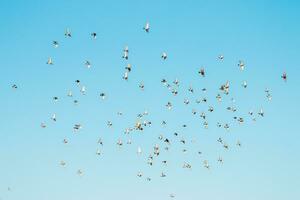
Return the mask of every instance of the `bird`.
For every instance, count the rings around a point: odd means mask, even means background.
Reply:
[[[148,34],[150,30],[150,25],[148,21],[143,28]]]
[[[56,48],[60,45],[59,44],[58,41],[53,41],[52,43],[55,49]]]
[[[81,124],[75,124],[73,127],[73,129],[75,132],[81,130],[79,129],[83,129],[82,128]]]
[[[243,71],[245,69],[245,65],[244,61],[240,60],[239,59],[238,66],[240,69],[241,70]]]
[[[56,116],[56,114],[54,113],[51,118],[55,123],[57,121]]]
[[[91,65],[90,61],[86,60],[85,62],[85,66],[89,69],[91,66]]]
[[[219,163],[223,163],[223,158],[221,157],[219,157],[218,160]]]
[[[127,70],[127,72],[131,72],[132,66],[131,64],[127,64],[127,67],[126,65],[125,70]]]
[[[66,164],[66,162],[62,160],[60,161],[60,165],[64,167]]]
[[[142,177],[143,175],[143,173],[142,172],[138,172],[137,175],[138,177]]]
[[[245,88],[247,88],[247,82],[245,81],[243,81],[242,86]]]
[[[264,117],[264,112],[262,108],[261,108],[259,112],[258,111],[258,115],[261,115],[259,116]]]
[[[18,86],[15,84],[14,83],[11,87],[13,88],[11,89],[18,89]]]
[[[122,58],[126,59],[127,61],[128,59],[129,50],[128,46],[125,46],[124,51],[123,49],[123,54]]]
[[[199,74],[203,77],[205,77],[205,70],[206,69],[202,68],[198,71],[198,75]]]
[[[142,150],[141,147],[138,147],[137,152],[138,155],[142,154]]]
[[[97,37],[97,33],[96,32],[92,32],[91,35],[92,39],[96,39]]]
[[[65,31],[65,36],[68,37],[72,37],[71,31],[70,31],[68,27]]]
[[[286,72],[283,72],[283,73],[281,77],[286,83],[287,80],[287,76]]]
[[[84,175],[83,174],[83,172],[80,168],[78,171],[77,169],[77,174],[80,176]]]
[[[53,65],[54,64],[52,59],[53,58],[49,57],[46,63],[46,64],[51,65]]]
[[[166,108],[170,110],[172,109],[172,103],[171,102],[166,102],[168,103],[164,106],[168,107]]]
[[[210,169],[210,168],[209,164],[207,160],[204,160],[203,163],[204,167],[208,169]]]
[[[166,52],[163,52],[161,56],[162,59],[164,60],[168,59],[166,58],[168,57]]]
[[[98,149],[97,148],[96,155],[101,155],[101,151]]]
[[[104,100],[106,97],[105,93],[100,93],[100,98]]]
[[[128,80],[128,72],[125,72],[123,76],[124,81],[125,80]]]
[[[46,128],[46,124],[43,122],[40,124],[41,128]]]

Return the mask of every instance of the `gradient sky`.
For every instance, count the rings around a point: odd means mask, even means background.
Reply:
[[[117,199],[132,200],[169,199],[169,193],[175,193],[176,199],[249,200],[275,200],[299,198],[300,173],[299,148],[300,142],[298,116],[300,112],[299,101],[299,56],[300,50],[299,1],[205,1],[201,0],[171,1],[115,1],[67,1],[1,0],[0,5],[0,53],[1,57],[0,72],[1,125],[0,130],[0,200],[42,200],[65,199],[76,200]],[[173,141],[170,152],[164,152],[152,168],[145,164],[148,155],[161,132]],[[148,119],[154,124],[142,133],[135,132],[128,136],[123,133],[125,128],[135,122],[137,114],[147,109],[149,113]],[[235,97],[238,114],[245,117],[246,123],[240,126],[232,120],[232,114],[227,112],[225,108],[230,105],[230,97]],[[209,104],[217,110],[208,116],[209,130],[202,128],[202,120],[192,115],[190,110],[206,111]],[[179,95],[175,97],[159,82],[163,78],[172,81],[177,77],[180,81]],[[231,93],[219,104],[215,99],[219,86],[228,80],[231,84]],[[258,118],[256,123],[250,121],[247,112],[252,109],[256,114],[262,106],[265,111],[265,118]],[[87,95],[81,95],[75,85],[75,79],[80,79],[87,89]],[[134,66],[127,83],[122,78],[127,62]],[[116,140],[132,138],[133,144],[117,148]],[[233,125],[229,133],[215,126],[217,121]],[[221,136],[228,142],[230,148],[227,152],[215,141]],[[99,136],[104,142],[101,157],[95,156]],[[184,155],[181,151],[183,147],[178,141],[182,136],[189,141],[186,147],[189,151]],[[121,59],[124,45],[129,45],[129,61]],[[195,104],[193,100],[204,96],[208,98],[208,105]],[[72,128],[75,123],[81,123],[84,127],[78,134],[74,134]],[[246,68],[242,73],[236,65],[240,59],[245,60]],[[205,78],[200,78],[197,72],[201,66],[205,67],[207,74]],[[268,87],[273,97],[272,101],[267,101],[264,91]],[[148,20],[152,29],[148,35],[142,28]],[[190,162],[193,168],[189,170],[181,169],[184,161]],[[73,35],[71,39],[65,38],[64,32],[69,27]],[[164,106],[170,100],[175,108],[169,112]],[[202,163],[206,158],[213,168],[206,170]],[[104,92],[108,95],[106,101],[100,101],[99,92]],[[160,56],[163,51],[168,52],[168,60],[162,61]],[[55,50],[52,45],[52,40],[58,40],[61,46]],[[288,75],[288,82],[284,82],[280,77],[285,70]],[[49,56],[54,59],[54,66],[45,65]],[[195,95],[186,92],[190,84],[195,88]],[[92,69],[86,69],[84,63],[86,59],[91,61]],[[162,158],[171,162],[167,167],[159,163]],[[218,155],[224,157],[224,165],[217,164]],[[140,169],[146,176],[139,180],[136,175]],[[145,85],[145,91],[140,91],[137,85],[142,81]],[[55,123],[49,119],[54,112],[59,120]],[[145,152],[139,157],[136,152],[139,145]],[[241,86],[242,80],[247,80],[248,88],[244,90]],[[90,32],[97,32],[98,36],[96,40],[91,39]],[[66,97],[68,90],[74,91],[73,99]],[[237,139],[243,143],[241,149],[234,146]],[[81,178],[75,173],[79,168],[85,172]],[[63,169],[58,163],[63,159],[68,164]],[[109,129],[106,125],[107,120],[113,121],[113,128]],[[224,61],[220,62],[216,57],[220,54],[225,55]],[[186,106],[182,103],[185,98],[190,99],[191,104]],[[162,171],[167,172],[166,180],[159,177]],[[160,125],[163,119],[169,122],[165,128]],[[67,137],[71,144],[65,145],[61,142]],[[204,86],[209,90],[206,95],[200,91]],[[172,136],[176,130],[181,135],[177,139]],[[72,105],[74,98],[79,100],[79,106]],[[56,103],[51,99],[56,95],[61,99]],[[121,118],[115,114],[121,110],[125,115]],[[48,124],[46,130],[40,127],[41,122]],[[18,85],[17,91],[11,88],[12,83]],[[153,177],[151,182],[144,180],[148,176]],[[203,152],[203,156],[196,155],[199,150]],[[183,123],[189,126],[185,129],[181,128]],[[197,140],[192,144],[191,139]]]

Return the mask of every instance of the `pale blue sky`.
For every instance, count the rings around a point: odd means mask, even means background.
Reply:
[[[66,1],[2,0],[0,4],[0,53],[1,57],[0,72],[1,125],[0,130],[0,200],[38,200],[69,199],[73,200],[120,199],[155,199],[160,200],[169,199],[169,193],[175,193],[176,199],[251,200],[266,200],[297,199],[300,194],[299,127],[297,118],[300,112],[299,103],[299,87],[300,1],[173,1]],[[136,114],[146,109],[150,112],[148,117],[154,125],[141,133],[134,133],[130,136],[134,144],[118,149],[115,144],[118,138],[127,139],[123,132],[124,128],[135,122]],[[167,159],[171,164],[165,167],[158,163],[151,168],[145,164],[147,156],[161,132],[173,141],[170,153],[164,152],[158,160]],[[232,115],[224,109],[229,105],[231,96],[235,98],[239,114],[247,119],[244,125],[239,125],[232,120]],[[201,119],[192,116],[191,110],[206,111],[209,104],[215,106],[216,112],[208,114],[209,130],[203,129]],[[219,86],[228,80],[232,83],[231,94],[219,105],[215,99]],[[175,97],[159,82],[163,77],[172,82],[177,77],[181,82],[179,95]],[[256,113],[263,106],[266,116],[252,123],[246,113],[252,108]],[[178,141],[181,137],[198,140],[196,144],[187,143],[188,154],[181,154],[182,147]],[[208,105],[196,105],[194,100],[205,95],[200,91],[205,86],[207,90]],[[82,96],[73,82],[79,78],[87,88],[87,94]],[[228,122],[233,125],[229,133],[215,126],[217,121]],[[134,66],[127,83],[122,78],[127,62]],[[98,146],[96,142],[100,136],[104,140],[103,154],[99,158],[95,154]],[[230,149],[226,152],[215,140],[221,136],[229,143]],[[69,89],[80,102],[77,107],[72,104],[72,99],[65,97]],[[129,45],[129,62],[121,58],[124,45]],[[152,182],[147,182],[144,177],[140,180],[136,175],[139,170],[152,177]],[[76,136],[71,129],[75,123],[81,123],[84,127]],[[246,69],[241,73],[236,65],[240,59],[245,61]],[[267,101],[264,91],[266,87],[270,89],[273,97],[271,102]],[[206,78],[200,78],[197,72],[202,65],[207,72]],[[213,168],[208,171],[202,165],[204,159],[209,160]],[[181,169],[184,161],[191,162],[193,170]],[[73,35],[71,39],[64,38],[65,28],[70,28]],[[142,28],[148,20],[152,29],[148,35]],[[140,158],[136,154],[137,146],[142,146],[145,153]],[[167,111],[164,106],[170,100],[174,105],[173,111]],[[107,93],[107,99],[103,102],[99,100],[100,91]],[[88,70],[84,65],[86,58],[92,62],[92,68]],[[50,55],[54,60],[54,66],[49,66],[45,64]],[[168,60],[162,61],[160,56],[163,51],[168,52]],[[52,45],[52,40],[58,40],[61,46],[55,50]],[[285,70],[288,75],[288,82],[284,82],[280,77]],[[146,90],[142,93],[137,86],[143,80]],[[195,88],[195,95],[186,92],[190,84]],[[98,32],[97,41],[91,39],[90,32]],[[80,167],[85,173],[83,177],[77,176],[76,172]],[[54,112],[59,120],[55,123],[49,119]],[[247,80],[248,88],[244,90],[241,86],[242,80]],[[68,163],[65,169],[59,166],[60,159]],[[224,165],[216,163],[220,154],[224,159]],[[54,105],[52,96],[59,96],[61,100]],[[186,98],[190,99],[191,105],[185,106],[182,101]],[[107,120],[113,121],[113,128],[109,129],[106,125]],[[168,174],[165,180],[159,177],[162,170]],[[220,54],[225,55],[224,61],[220,62],[216,57]],[[234,144],[239,139],[242,143],[242,148],[237,148]],[[169,123],[165,128],[160,126],[162,119]],[[176,131],[182,135],[176,139],[171,135]],[[68,138],[70,142],[67,146],[62,143],[63,138]],[[46,121],[47,129],[41,129],[40,123]],[[11,84],[17,84],[19,88],[15,91],[11,89]],[[120,118],[115,114],[121,110],[125,114]],[[200,158],[196,153],[199,149],[204,153]],[[189,125],[185,130],[181,127],[184,123]]]

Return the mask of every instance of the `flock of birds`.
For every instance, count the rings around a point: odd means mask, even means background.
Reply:
[[[154,143],[152,150],[146,154],[145,163],[150,166],[154,166],[155,160],[159,159],[162,151],[170,151],[171,147],[171,143],[175,145],[179,143],[183,147],[182,151],[183,153],[187,152],[186,146],[189,145],[190,140],[184,138],[185,136],[174,131],[172,138],[162,134],[158,135],[157,139]],[[137,119],[127,127],[124,127],[124,135],[132,134],[134,131],[141,132],[152,126],[152,121],[148,120],[149,112],[146,110],[137,114]],[[208,117],[209,113],[215,112],[215,107],[211,106],[207,106],[207,111],[198,112],[196,109],[192,109],[191,115],[197,116],[202,120],[202,124],[205,129],[209,128]],[[166,88],[174,96],[178,95],[180,82],[177,78],[172,82],[162,77],[161,82],[162,86]],[[224,96],[229,96],[231,86],[229,80],[219,86],[219,89],[216,94],[216,102],[221,102]],[[255,122],[257,117],[264,117],[264,111],[262,107],[256,111],[257,112],[250,110],[247,115]],[[122,80],[127,81],[132,70],[132,65],[127,63]],[[215,141],[223,148],[227,150],[229,149],[229,145],[224,138],[220,137]],[[82,84],[80,80],[75,80],[75,84],[79,89],[80,93],[86,95],[86,87]],[[131,138],[124,142],[122,139],[118,139],[115,144],[120,147],[126,145],[131,145],[132,143]],[[195,99],[193,103],[206,105],[210,103],[206,97]],[[138,170],[136,175],[139,179],[144,177],[146,181],[151,181],[152,177],[145,175],[143,171]],[[232,105],[225,108],[227,110],[232,113],[236,113],[237,109],[234,105],[235,99],[230,98]],[[94,152],[98,156],[102,155],[101,149],[104,144],[103,138],[99,138],[97,142],[101,147]],[[239,116],[234,114],[233,119],[239,124],[243,124],[246,120],[244,116]],[[129,58],[129,46],[124,46],[122,58],[127,61]],[[222,128],[228,131],[230,128],[230,123],[225,123],[217,122],[216,125],[218,128]],[[206,69],[201,67],[197,73],[200,78],[206,78]],[[240,60],[237,64],[238,69],[242,71],[245,70],[246,65],[244,61]],[[208,159],[202,160],[202,166],[207,169],[211,169],[211,165]],[[83,128],[82,124],[73,124],[73,131],[78,132]],[[192,164],[186,160],[181,167],[185,169],[192,169]],[[265,95],[268,100],[272,100],[272,95],[269,89],[265,89]],[[143,28],[146,34],[150,34],[150,24],[147,22]],[[72,32],[68,28],[64,34],[66,38],[72,38]],[[165,109],[172,110],[173,106],[174,106],[172,102],[166,102]],[[55,63],[53,58],[49,57],[46,63],[48,65],[54,65]],[[84,62],[85,68],[91,68],[92,64],[88,59]],[[138,145],[136,152],[139,155],[144,154],[142,147]],[[162,178],[167,177],[167,173],[163,170],[157,174]],[[161,59],[165,60],[169,58],[166,52],[161,52]],[[99,94],[100,100],[105,100],[107,95],[107,94],[103,92]],[[168,158],[163,158],[159,161],[164,165],[168,165]],[[54,48],[59,48],[60,43],[57,41],[53,41],[52,44]],[[76,173],[80,176],[84,175],[84,169],[78,169]],[[219,156],[216,160],[220,165],[224,161],[222,156]],[[97,33],[94,32],[89,35],[94,41],[97,37]],[[50,119],[55,122],[58,121],[56,114],[53,114]],[[63,167],[67,165],[66,160],[61,160],[59,164]],[[286,82],[287,80],[287,75],[285,72],[280,77]],[[191,85],[186,92],[190,93],[194,93],[194,89]],[[241,147],[242,145],[240,141],[236,140],[235,147]],[[39,125],[43,128],[47,128],[47,122],[43,122]],[[69,144],[69,139],[66,138],[62,141],[64,145]],[[191,103],[189,99],[184,99],[184,105],[187,105]],[[107,126],[112,128],[113,124],[112,121],[107,121]],[[167,120],[163,120],[160,126],[167,126]],[[243,80],[242,88],[247,88],[247,82]],[[74,96],[71,90],[66,95],[71,98]],[[216,58],[221,61],[224,59],[224,55],[220,55]],[[53,101],[59,101],[60,97],[54,95]],[[138,87],[142,90],[144,90],[144,84],[140,83]],[[201,88],[202,92],[205,94],[207,88]],[[76,99],[72,101],[76,105],[78,104],[78,100]],[[14,84],[11,88],[18,89],[18,86]],[[116,114],[122,117],[123,113],[121,111]],[[175,194],[171,193],[169,196],[174,199]],[[202,155],[202,151],[195,152],[199,155]],[[186,128],[188,124],[183,124],[182,127]],[[191,143],[196,141],[191,140]]]

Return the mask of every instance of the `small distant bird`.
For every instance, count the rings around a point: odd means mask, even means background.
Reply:
[[[78,171],[77,169],[77,174],[80,176],[84,175],[83,174],[83,172],[80,168]]]
[[[101,151],[98,149],[97,148],[96,155],[101,155]]]
[[[204,167],[208,169],[210,169],[210,168],[209,164],[207,160],[204,160],[203,163]]]
[[[128,70],[126,71],[131,72],[132,66],[131,64],[127,64],[127,67],[126,65],[125,70]]]
[[[161,56],[162,59],[165,60],[167,59],[167,53],[165,52],[163,52]]]
[[[52,43],[55,49],[56,48],[60,45],[59,44],[58,41],[53,41]]]
[[[128,72],[125,72],[123,76],[124,81],[125,80],[128,80]]]
[[[205,77],[205,72],[204,68],[202,68],[198,71],[198,75],[199,74],[203,77]]]
[[[104,100],[106,97],[105,93],[100,93],[100,97]]]
[[[284,72],[281,77],[286,83],[287,80],[287,76],[286,72]]]
[[[103,146],[103,143],[101,138],[99,138],[97,143]]]
[[[166,104],[167,109],[171,110],[172,108],[172,104],[173,103],[169,102]]]
[[[80,90],[80,92],[84,95],[85,95],[86,89],[85,85],[84,87],[83,85]]]
[[[73,129],[75,132],[80,130],[82,127],[80,124],[75,124],[73,128]]]
[[[46,64],[51,65],[53,65],[54,64],[52,59],[53,58],[49,57],[46,63]]]
[[[57,121],[56,116],[56,114],[54,113],[51,118],[55,123]]]
[[[118,139],[117,144],[118,146],[122,146],[123,144],[122,140],[120,139]]]
[[[125,46],[124,51],[123,49],[123,54],[122,58],[126,59],[127,61],[128,59],[129,50],[128,46]]]
[[[75,83],[78,85],[80,85],[80,80],[76,79],[78,80],[75,80]]]
[[[221,53],[218,57],[218,59],[223,60],[224,58],[224,57]]]
[[[73,96],[72,91],[69,91],[67,95],[68,97],[72,97]]]
[[[137,152],[138,155],[142,154],[142,150],[141,147],[138,147]]]
[[[65,32],[65,36],[68,37],[72,37],[71,31],[67,28]]]
[[[239,61],[238,65],[241,71],[242,70],[243,71],[245,67],[245,65],[244,61],[240,60]]]
[[[61,162],[60,160],[60,165],[64,167],[66,164],[66,162],[62,160]]]
[[[223,163],[223,158],[221,157],[219,157],[218,160],[219,163]]]
[[[242,86],[245,88],[247,88],[247,82],[245,81],[243,81]]]
[[[85,66],[88,68],[92,67],[91,66],[91,65],[90,61],[86,60],[85,62]]]
[[[112,125],[113,125],[111,121],[108,121],[107,124],[108,127],[112,127]]]
[[[46,128],[46,124],[45,123],[41,123],[41,125],[39,125],[43,128]]]
[[[92,39],[96,39],[97,37],[97,33],[93,32],[91,34]]]
[[[220,136],[217,141],[222,144],[223,142],[223,140]]]
[[[166,175],[163,171],[160,176],[162,177],[166,177]]]
[[[149,33],[150,27],[150,25],[148,21],[143,28],[147,33]]]
[[[264,112],[262,108],[261,108],[259,112],[258,111],[258,115],[261,115],[259,116],[264,117]]]
[[[142,172],[138,172],[137,175],[138,177],[142,177],[143,176]]]
[[[13,84],[12,87],[12,89],[18,89],[18,86],[15,84]]]

